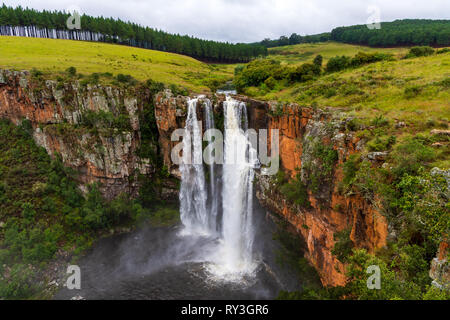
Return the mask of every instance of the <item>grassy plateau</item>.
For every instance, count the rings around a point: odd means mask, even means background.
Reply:
[[[22,70],[30,70],[34,68],[51,75],[61,73],[68,68],[73,66],[81,74],[103,73],[122,74],[128,74],[138,80],[152,79],[167,84],[175,84],[196,92],[207,90],[207,84],[210,79],[217,79],[220,83],[232,79],[232,68],[226,65],[209,65],[187,56],[171,53],[111,44],[92,42],[64,40],[1,36],[0,41],[0,68]]]

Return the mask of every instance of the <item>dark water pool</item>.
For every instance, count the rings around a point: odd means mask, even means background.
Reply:
[[[256,231],[254,246],[255,256],[258,266],[253,274],[244,276],[238,281],[227,281],[227,279],[217,279],[208,272],[208,258],[217,248],[217,239],[210,237],[188,236],[179,235],[183,226],[164,228],[147,227],[128,234],[118,235],[99,240],[78,264],[81,270],[81,290],[63,288],[55,295],[54,299],[70,299],[76,296],[80,296],[86,299],[233,299],[274,299],[280,290],[299,290],[302,284],[293,271],[280,266],[275,262],[279,246],[272,236],[277,227],[268,213],[255,203],[254,216]]]

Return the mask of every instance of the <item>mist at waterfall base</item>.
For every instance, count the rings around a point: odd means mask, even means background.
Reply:
[[[147,227],[129,234],[102,239],[93,247],[92,251],[79,262],[82,277],[80,290],[61,289],[56,295],[55,299],[69,299],[77,295],[88,299],[274,299],[280,290],[299,290],[301,281],[295,272],[276,262],[280,244],[273,240],[272,236],[277,227],[270,215],[254,198],[253,182],[254,170],[257,165],[256,155],[249,144],[245,132],[247,125],[246,105],[229,97],[224,103],[224,144],[223,165],[204,166],[202,162],[194,160],[202,155],[202,130],[197,119],[197,112],[203,111],[205,129],[214,128],[213,110],[210,101],[203,98],[189,100],[186,121],[186,130],[191,133],[191,139],[183,139],[183,150],[189,143],[192,151],[189,155],[195,164],[180,164],[182,179],[180,189],[180,213],[182,224],[171,227]],[[183,162],[188,154],[183,152]]]

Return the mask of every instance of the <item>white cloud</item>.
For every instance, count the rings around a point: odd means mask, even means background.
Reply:
[[[446,0],[374,0],[370,1],[360,0],[211,0],[102,0],[95,1],[89,0],[65,0],[13,1],[2,0],[8,5],[20,5],[38,9],[57,9],[62,10],[74,5],[80,7],[84,13],[95,16],[110,16],[132,21],[147,26],[164,30],[172,33],[187,34],[208,39],[235,42],[251,42],[261,40],[266,37],[277,38],[282,35],[289,35],[295,32],[299,34],[312,34],[329,31],[335,27],[340,26],[366,23],[368,17],[367,6],[374,5],[380,7],[381,21],[391,21],[396,19],[413,18],[450,19],[450,1]]]

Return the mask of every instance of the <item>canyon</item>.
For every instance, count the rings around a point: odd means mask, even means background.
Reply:
[[[101,183],[101,190],[106,199],[112,199],[121,193],[126,193],[136,197],[140,186],[140,174],[151,180],[159,165],[153,159],[138,156],[143,141],[141,130],[143,124],[142,113],[149,105],[153,105],[158,139],[152,147],[161,159],[163,166],[171,176],[180,179],[181,175],[179,167],[171,162],[171,153],[177,142],[171,141],[172,132],[176,129],[185,127],[189,97],[175,95],[168,89],[153,95],[146,91],[133,88],[116,88],[93,85],[82,86],[76,81],[62,84],[52,80],[34,81],[28,72],[0,70],[0,117],[9,119],[18,126],[26,119],[30,122],[33,139],[51,155],[60,154],[64,164],[76,170],[80,188],[86,189],[86,185],[95,182]],[[279,156],[280,168],[291,180],[299,176],[303,183],[310,184],[315,181],[314,191],[307,190],[308,207],[290,202],[281,191],[274,176],[267,176],[256,172],[254,185],[257,198],[263,206],[278,214],[291,224],[305,242],[305,256],[317,271],[324,286],[345,285],[345,264],[332,253],[336,241],[335,234],[348,229],[354,247],[364,248],[371,252],[386,245],[391,233],[390,227],[377,200],[369,201],[359,194],[344,195],[338,188],[343,176],[342,164],[353,154],[363,150],[365,141],[356,136],[346,125],[352,119],[334,110],[303,107],[293,103],[285,104],[255,100],[242,95],[233,95],[234,99],[245,102],[249,128],[279,130]],[[96,123],[87,127],[84,118],[87,112],[112,114],[116,117],[123,115],[128,123],[125,129],[101,126]],[[324,168],[321,160],[315,151],[318,145],[326,146],[338,155],[328,170]],[[226,104],[226,96],[222,94],[208,95],[215,117],[220,117]],[[443,244],[435,264],[436,278],[448,280],[448,271],[443,271],[447,249]],[[164,183],[160,196],[164,198],[177,198],[179,188],[169,180]],[[370,154],[366,156],[375,167],[383,163],[382,155]],[[197,108],[197,119],[205,122],[207,118],[205,109]],[[220,121],[216,121],[216,126],[220,129]]]

